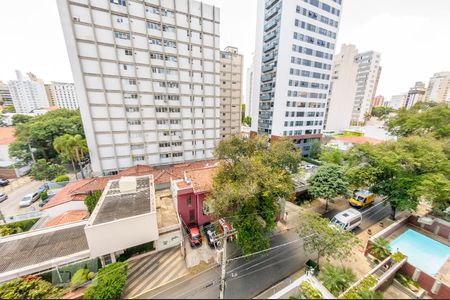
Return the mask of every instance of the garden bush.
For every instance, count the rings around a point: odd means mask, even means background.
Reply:
[[[305,281],[303,281],[300,285],[299,291],[303,299],[322,299],[322,295],[320,291],[313,287],[309,282]]]
[[[48,192],[47,191],[43,191],[42,193],[41,191],[40,197],[43,201],[44,200],[48,198]]]
[[[132,257],[132,256],[141,254],[147,252],[151,251],[154,249],[153,244],[153,242],[149,242],[149,243],[142,244],[137,246],[126,249],[123,254],[120,255],[118,259],[119,262],[125,261]]]
[[[370,275],[364,279],[357,285],[352,288],[339,298],[348,299],[365,299],[365,297],[372,296],[381,297],[382,295],[378,293],[373,293],[369,290],[377,284],[378,280],[377,279],[374,275]]]
[[[61,175],[61,176],[56,177],[54,181],[57,182],[66,182],[70,180],[69,176],[65,175]]]
[[[73,276],[71,280],[71,283],[72,287],[77,287],[83,284],[94,277],[94,273],[92,272],[87,268],[82,268],[84,269],[79,269]]]
[[[114,263],[104,268],[100,269],[96,276],[92,282],[89,286],[84,295],[84,299],[113,299],[120,298],[126,283],[128,263],[126,262],[117,262],[119,263]]]
[[[397,252],[393,254],[392,253],[391,258],[397,263],[398,263],[405,259],[406,258],[406,254],[405,256],[404,254],[400,252]]]
[[[39,219],[32,219],[30,220],[26,220],[8,224],[0,226],[0,235],[3,236],[7,236],[11,234],[15,234],[23,232],[29,231],[38,220]]]
[[[0,286],[0,299],[56,299],[61,298],[62,294],[62,290],[53,286],[52,284],[48,282],[43,280],[39,277],[35,276],[29,276],[22,278],[17,278],[5,283]]]
[[[339,296],[343,292],[355,282],[357,277],[356,276],[352,269],[344,267],[336,267],[332,265],[326,265],[320,272],[318,278],[329,291],[335,296]]]
[[[95,191],[88,196],[86,198],[84,201],[85,204],[88,209],[89,213],[91,214],[95,208],[102,194],[102,192],[100,191]]]

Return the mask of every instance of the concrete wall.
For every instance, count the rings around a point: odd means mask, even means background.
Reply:
[[[170,248],[174,247],[179,246],[182,240],[182,234],[181,230],[176,230],[160,235],[159,238],[155,243],[155,247],[157,251],[161,251]]]
[[[58,216],[64,213],[65,212],[72,210],[87,210],[87,209],[83,201],[71,201],[66,203],[45,209],[44,212],[47,213],[50,218],[53,218]]]
[[[95,225],[86,226],[85,229],[86,236],[92,258],[112,253],[149,242],[158,240],[159,237],[156,212],[151,213],[111,222]]]

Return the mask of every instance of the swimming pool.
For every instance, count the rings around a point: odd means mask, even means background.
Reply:
[[[413,230],[409,229],[390,243],[391,252],[395,252],[398,250],[408,256],[408,262],[419,269],[432,276],[437,274],[440,269],[450,257],[450,247],[443,244],[432,239]]]

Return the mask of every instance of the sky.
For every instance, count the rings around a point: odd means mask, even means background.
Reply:
[[[360,51],[374,50],[381,53],[381,63],[383,68],[377,94],[384,95],[388,100],[393,95],[407,92],[417,80],[427,82],[435,72],[450,71],[450,19],[448,15],[450,11],[450,0],[343,0],[344,6],[336,51],[340,50],[340,43],[355,44]],[[14,69],[20,69],[25,73],[31,71],[46,81],[73,81],[71,71],[56,5],[56,0],[13,0],[4,2],[0,11],[0,81],[15,79]],[[256,0],[204,0],[204,2],[221,7],[221,47],[234,46],[244,55],[245,71],[251,62],[255,42],[256,18]]]

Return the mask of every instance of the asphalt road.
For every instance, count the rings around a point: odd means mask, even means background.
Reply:
[[[296,233],[291,231],[287,233],[275,236],[271,239],[271,247],[291,242],[291,244],[270,251],[264,255],[250,261],[243,259],[234,260],[227,265],[227,283],[226,287],[225,298],[232,299],[242,298],[247,299],[254,297],[273,285],[288,277],[304,267],[305,261],[311,257],[304,252],[301,241],[295,242],[299,237]],[[170,298],[185,299],[195,299],[218,298],[219,294],[220,278],[220,267],[216,267],[197,276],[189,278],[182,282],[141,295],[140,298],[159,298],[166,299]],[[389,205],[385,205],[380,197],[369,207],[360,210],[363,214],[363,221],[359,228],[355,230],[356,232],[364,230],[390,215],[391,209]],[[339,210],[331,210],[323,216],[331,218],[340,211],[347,209],[350,206],[342,205]]]
[[[8,199],[0,203],[0,209],[2,213],[3,213],[5,217],[12,216],[17,214],[24,213],[39,209],[38,205],[40,200],[33,203],[30,207],[22,208],[19,207],[19,202],[25,195],[36,192],[43,183],[42,181],[32,181],[28,183],[7,193]]]
[[[227,269],[225,298],[232,299],[237,299],[241,298],[248,299],[254,297],[269,287],[294,273],[303,267],[308,258],[303,251],[302,243],[299,241],[270,251],[255,259],[248,261],[242,258],[232,261],[227,265]],[[216,267],[195,277],[191,277],[185,281],[157,291],[147,293],[140,296],[140,298],[156,298],[166,299],[170,298],[185,299],[213,299],[219,297],[220,275],[220,267]],[[294,232],[289,232],[285,234],[274,236],[271,241],[272,246],[280,245],[297,240],[299,236]]]

